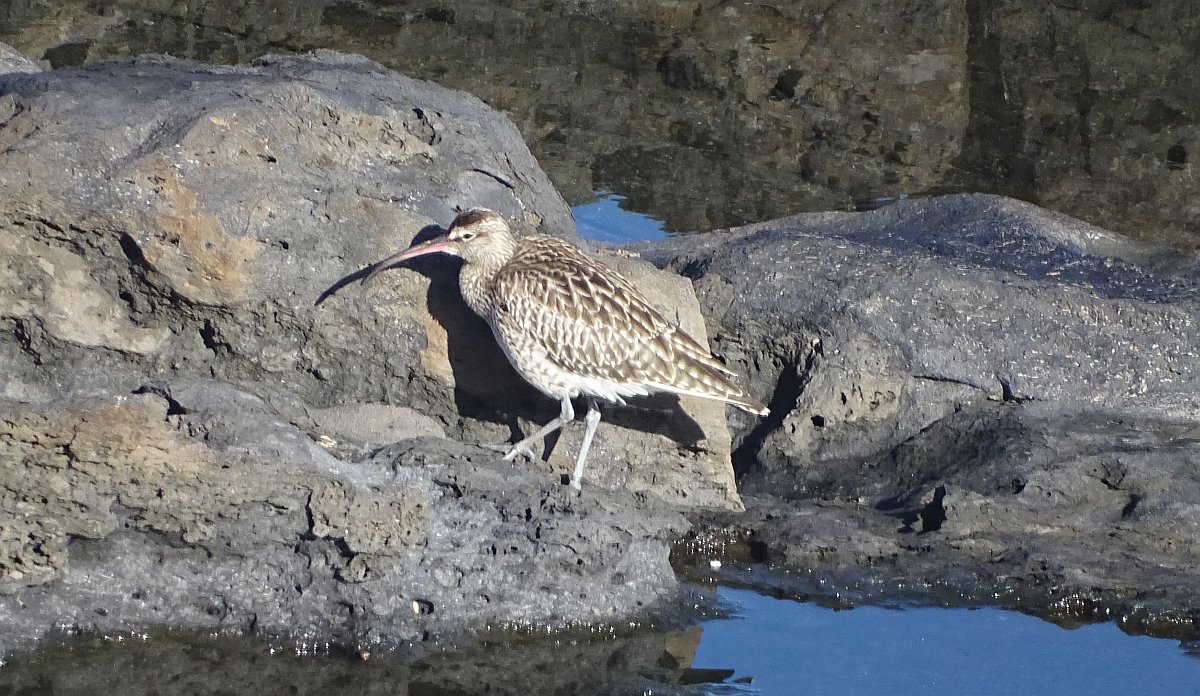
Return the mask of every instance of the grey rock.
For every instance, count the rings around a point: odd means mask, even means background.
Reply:
[[[437,421],[411,408],[378,404],[353,404],[310,411],[316,427],[325,432],[364,442],[391,442],[421,436],[445,437],[445,431]]]
[[[458,296],[454,263],[434,261],[390,274],[368,288],[349,285],[364,266],[410,243],[418,231],[451,219],[455,208],[486,204],[523,230],[539,229],[575,238],[570,212],[533,160],[512,124],[475,98],[397,75],[361,58],[320,51],[309,57],[266,57],[249,67],[210,67],[164,58],[143,58],[84,69],[14,77],[0,83],[10,112],[0,142],[9,144],[0,167],[0,196],[6,215],[0,240],[13,253],[0,261],[0,317],[16,340],[0,343],[0,396],[43,403],[67,394],[133,391],[154,375],[210,377],[236,384],[269,385],[316,409],[382,402],[419,411],[453,427],[452,435],[474,442],[500,442],[551,417],[558,407],[517,378],[487,329]],[[668,414],[617,413],[595,444],[614,464],[595,468],[595,481],[697,505],[737,508],[723,406],[691,400]],[[703,325],[688,283],[644,264],[613,257],[622,270],[702,339]],[[547,460],[554,471],[566,470],[579,434],[571,429]]]
[[[679,509],[741,509],[730,462],[731,441],[720,404],[664,403],[607,415],[580,498],[558,483],[582,428],[569,429],[543,461],[508,463],[478,444],[500,444],[557,408],[514,374],[482,321],[469,312],[458,293],[454,263],[418,264],[361,288],[358,271],[453,217],[456,208],[487,204],[518,227],[574,237],[572,218],[508,120],[471,96],[397,75],[361,58],[323,52],[308,57],[267,57],[248,67],[213,67],[155,56],[46,73],[0,75],[0,370],[0,650],[57,626],[108,631],[156,625],[257,631],[350,642],[401,644],[484,629],[604,624],[635,617],[672,600],[678,588],[668,563],[669,543],[688,526]],[[702,339],[704,326],[690,283],[641,261],[612,255],[612,261]]]
[[[0,43],[0,74],[11,73],[33,73],[40,72],[42,69],[38,64],[30,59],[7,44]]]
[[[772,418],[737,435],[739,472],[750,515],[734,526],[752,529],[764,559],[827,570],[861,568],[861,574],[947,582],[966,594],[1016,581],[1098,594],[1089,600],[1127,614],[1152,598],[1159,611],[1194,612],[1200,581],[1200,550],[1191,533],[1200,518],[1200,476],[1194,467],[1200,440],[1200,267],[1196,256],[1149,247],[1022,202],[990,196],[963,195],[901,203],[872,213],[798,216],[707,237],[671,240],[645,250],[646,255],[693,278],[718,346],[761,393],[771,390]],[[1044,606],[1069,593],[1065,590],[1033,602]]]
[[[676,584],[666,559],[669,542],[688,526],[679,514],[618,492],[594,491],[583,499],[528,468],[498,461],[494,453],[439,438],[407,439],[354,463],[327,454],[310,435],[276,419],[261,399],[221,384],[186,384],[191,399],[148,393],[40,407],[5,402],[0,433],[6,467],[0,530],[5,554],[0,586],[0,616],[4,616],[3,651],[28,643],[54,627],[108,631],[135,630],[154,625],[257,632],[310,640],[395,645],[463,635],[486,628],[556,627],[610,621],[616,615],[635,615],[673,596]]]
[[[456,206],[489,204],[524,226],[541,226],[571,235],[570,213],[533,162],[511,123],[467,95],[393,74],[363,59],[324,57],[266,59],[254,68],[212,68],[157,57],[100,67],[3,78],[6,153],[0,175],[5,247],[4,322],[30,340],[31,351],[6,354],[4,395],[43,401],[71,391],[136,387],[141,375],[168,372],[275,382],[316,405],[405,395],[411,365],[417,363],[415,335],[403,333],[423,307],[382,307],[361,318],[345,307],[310,313],[313,300],[333,282],[409,241],[423,226],[450,219]],[[366,310],[367,297],[355,292],[359,308]]]
[[[1089,611],[1179,627],[1193,620],[1200,555],[1187,532],[1197,523],[1197,258],[1144,245],[1020,202],[981,195],[907,201],[872,213],[810,215],[647,246],[642,255],[692,282],[620,256],[608,257],[699,336],[704,334],[774,412],[763,422],[735,415],[732,444],[719,411],[667,401],[607,414],[596,442],[595,485],[573,498],[549,474],[567,469],[579,430],[569,430],[541,463],[510,465],[473,443],[496,443],[552,415],[555,407],[523,385],[456,293],[453,265],[422,263],[362,289],[352,274],[464,205],[486,203],[521,227],[573,235],[569,215],[508,122],[470,97],[398,76],[362,59],[325,53],[317,57],[267,58],[247,68],[210,67],[157,57],[36,75],[0,75],[0,214],[0,341],[0,477],[0,650],[56,626],[118,630],[161,624],[396,644],[492,626],[510,629],[612,621],[677,597],[666,549],[687,525],[678,509],[741,509],[726,456],[732,448],[750,504],[745,517],[710,517],[699,534],[753,533],[753,558],[806,568],[884,602],[896,586],[928,601],[927,584],[983,600],[1000,594],[1048,611]]]
[[[969,404],[991,401],[1046,401],[1073,407],[1131,407],[1169,417],[1190,417],[1200,405],[1195,367],[1200,360],[1200,344],[1194,331],[1200,275],[1195,257],[1164,253],[1034,206],[993,196],[961,195],[899,204],[873,213],[808,215],[742,228],[728,234],[663,242],[645,253],[692,278],[707,315],[720,326],[713,339],[762,391],[779,387],[771,403],[778,424],[764,424],[756,458],[769,470],[811,466],[812,460],[858,459],[872,452],[887,452],[933,422]]]

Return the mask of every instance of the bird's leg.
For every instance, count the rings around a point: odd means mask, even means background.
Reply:
[[[557,430],[574,419],[574,411],[569,397],[563,397],[561,404],[561,411],[560,415],[542,427],[533,434],[523,439],[512,447],[504,457],[504,460],[511,460],[521,453],[533,457],[533,452],[530,444]]]
[[[570,480],[570,485],[577,490],[581,490],[581,477],[584,469],[586,457],[596,430],[601,418],[601,414],[595,400],[589,396],[586,401],[588,409],[585,418],[586,429],[573,473]]]

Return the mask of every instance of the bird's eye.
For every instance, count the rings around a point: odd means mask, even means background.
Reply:
[[[475,236],[475,232],[468,231],[464,231],[459,234],[458,238],[463,241],[467,241],[471,239]]]

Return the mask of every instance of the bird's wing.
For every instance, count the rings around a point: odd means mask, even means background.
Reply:
[[[628,280],[565,242],[549,237],[540,237],[523,246],[496,278],[494,314],[499,330],[514,351],[523,349],[537,352],[558,367],[580,376],[631,384],[674,384],[687,376],[679,373],[699,369],[732,377],[732,373],[712,357],[707,348],[667,320]]]

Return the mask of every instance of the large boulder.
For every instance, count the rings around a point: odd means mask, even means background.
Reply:
[[[386,71],[362,59],[325,53],[321,58],[269,59],[252,68],[219,68],[153,57],[88,69],[5,76],[0,104],[4,152],[0,178],[5,256],[4,322],[29,341],[18,350],[5,341],[3,396],[33,402],[96,389],[133,388],[148,374],[190,374],[278,384],[314,405],[389,399],[428,407],[435,398],[410,385],[421,364],[425,304],[420,279],[412,276],[386,299],[353,292],[358,306],[312,310],[313,301],[335,281],[410,240],[423,226],[448,221],[456,207],[487,204],[525,228],[536,226],[572,235],[570,212],[538,169],[511,123],[474,98]]]
[[[560,486],[582,428],[569,428],[543,461],[508,463],[477,444],[499,444],[555,414],[558,407],[520,380],[457,292],[455,265],[435,260],[389,274],[366,288],[351,284],[360,270],[472,205],[502,212],[520,233],[539,230],[575,239],[572,217],[507,119],[469,95],[407,78],[360,58],[324,53],[302,57],[271,57],[234,69],[151,56],[75,70],[0,74],[0,475],[0,635],[15,641],[57,625],[106,629],[152,624],[247,628],[366,640],[411,640],[497,624],[541,625],[609,621],[641,612],[677,590],[667,559],[670,542],[687,527],[679,509],[741,509],[730,466],[730,441],[721,405],[686,401],[621,413],[600,427],[581,498]],[[704,325],[689,282],[636,259],[613,256],[611,261],[702,339]]]
[[[1200,475],[1193,464],[1200,455],[1200,263],[1194,254],[1143,245],[1029,204],[994,196],[962,195],[903,202],[872,213],[807,215],[740,228],[729,233],[665,241],[645,254],[693,279],[719,350],[747,372],[753,390],[774,389],[771,418],[739,434],[735,456],[751,514],[733,525],[754,530],[759,556],[783,563],[866,570],[887,566],[889,578],[953,580],[960,592],[1013,583],[1100,593],[1109,602],[1154,596],[1160,606],[1196,610],[1195,593],[1200,587]]]
[[[313,407],[382,402],[415,407],[446,422],[456,436],[479,442],[501,442],[558,412],[556,405],[527,386],[509,367],[488,330],[457,295],[455,266],[446,259],[415,265],[425,275],[401,271],[366,289],[342,287],[354,272],[409,242],[422,229],[448,222],[456,209],[482,204],[503,213],[517,227],[576,237],[570,212],[531,157],[511,123],[471,96],[403,77],[359,58],[324,53],[317,58],[267,58],[248,68],[209,67],[161,58],[6,78],[0,199],[6,212],[0,243],[14,252],[4,259],[1,320],[13,331],[0,349],[5,374],[0,395],[37,403],[92,390],[131,391],[149,375],[202,375],[243,384],[279,386]],[[596,444],[593,479],[611,488],[626,487],[691,505],[737,508],[723,406],[687,399],[680,410],[620,418],[621,429],[603,428]],[[667,311],[703,340],[703,323],[688,283],[633,260],[611,259]],[[570,468],[566,452],[579,436],[570,430],[548,463],[554,472]]]

